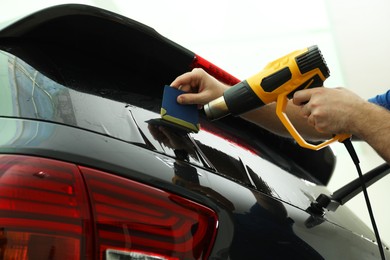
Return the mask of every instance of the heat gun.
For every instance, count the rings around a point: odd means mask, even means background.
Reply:
[[[222,96],[210,102],[204,106],[204,110],[208,118],[213,120],[218,119],[230,114],[237,116],[254,109],[276,101],[276,114],[292,136],[300,146],[314,150],[318,150],[335,141],[342,141],[351,136],[348,134],[337,135],[321,144],[315,145],[306,142],[296,130],[286,115],[285,111],[288,99],[291,99],[296,91],[309,88],[322,87],[323,83],[330,74],[329,70],[318,46],[315,45],[304,49],[295,51],[268,64],[263,70],[251,77],[238,83],[225,91]]]

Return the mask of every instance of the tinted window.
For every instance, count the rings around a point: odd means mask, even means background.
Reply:
[[[0,110],[0,116],[17,117],[36,119],[59,123],[82,128],[97,132],[130,142],[141,143],[145,143],[138,131],[130,116],[125,104],[106,99],[96,96],[79,92],[75,90],[64,86],[47,77],[20,59],[10,54],[4,52],[0,52],[1,61],[0,90],[2,94],[0,97],[0,102],[3,106]]]
[[[111,88],[108,81],[106,88],[101,88],[98,92],[101,96],[85,93],[65,86],[47,77],[22,60],[11,54],[0,51],[0,97],[0,116],[27,118],[49,121],[68,125],[96,132],[128,142],[139,144],[162,153],[185,160],[203,167],[207,166],[199,156],[192,140],[186,135],[181,135],[174,132],[149,123],[150,119],[160,118],[158,112],[161,104],[161,100],[136,93],[127,92],[120,96],[128,102],[119,102],[103,97],[106,93],[105,89]],[[71,77],[65,81],[72,81]],[[92,83],[89,89],[94,87]]]

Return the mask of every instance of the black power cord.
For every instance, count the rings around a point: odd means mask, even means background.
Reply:
[[[385,260],[385,257],[384,252],[379,233],[373,213],[371,205],[367,191],[366,185],[364,181],[362,172],[360,166],[360,162],[356,152],[353,146],[350,138],[347,139],[343,141],[343,142],[351,157],[356,167],[358,173],[366,203],[370,218],[372,225],[376,238],[379,250],[381,257],[382,260]]]

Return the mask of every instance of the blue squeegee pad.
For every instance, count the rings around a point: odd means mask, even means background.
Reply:
[[[162,119],[194,131],[194,132],[198,132],[200,128],[199,123],[199,113],[196,105],[182,105],[177,102],[177,97],[185,92],[177,89],[171,86],[165,85],[164,90],[161,111],[161,115]]]

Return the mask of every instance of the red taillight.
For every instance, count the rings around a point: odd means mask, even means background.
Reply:
[[[130,180],[88,168],[80,167],[89,189],[95,223],[97,232],[98,244],[101,258],[108,257],[111,251],[124,257],[130,254],[140,254],[145,256],[159,255],[154,259],[192,259],[207,258],[214,241],[217,225],[217,216],[212,210],[197,203],[173,194]]]
[[[229,85],[234,85],[240,82],[240,80],[225,71],[212,63],[201,57],[197,55],[196,55],[190,66],[192,68],[201,68],[208,72],[211,75],[217,79]]]
[[[0,155],[0,259],[91,259],[95,257],[101,259],[192,259],[207,258],[213,245],[217,227],[217,217],[214,211],[197,203],[168,192],[114,175],[64,162],[35,157],[12,155]]]
[[[0,157],[0,259],[88,259],[87,240],[88,221],[90,217],[81,176],[76,165],[57,161],[34,157],[4,155]]]

